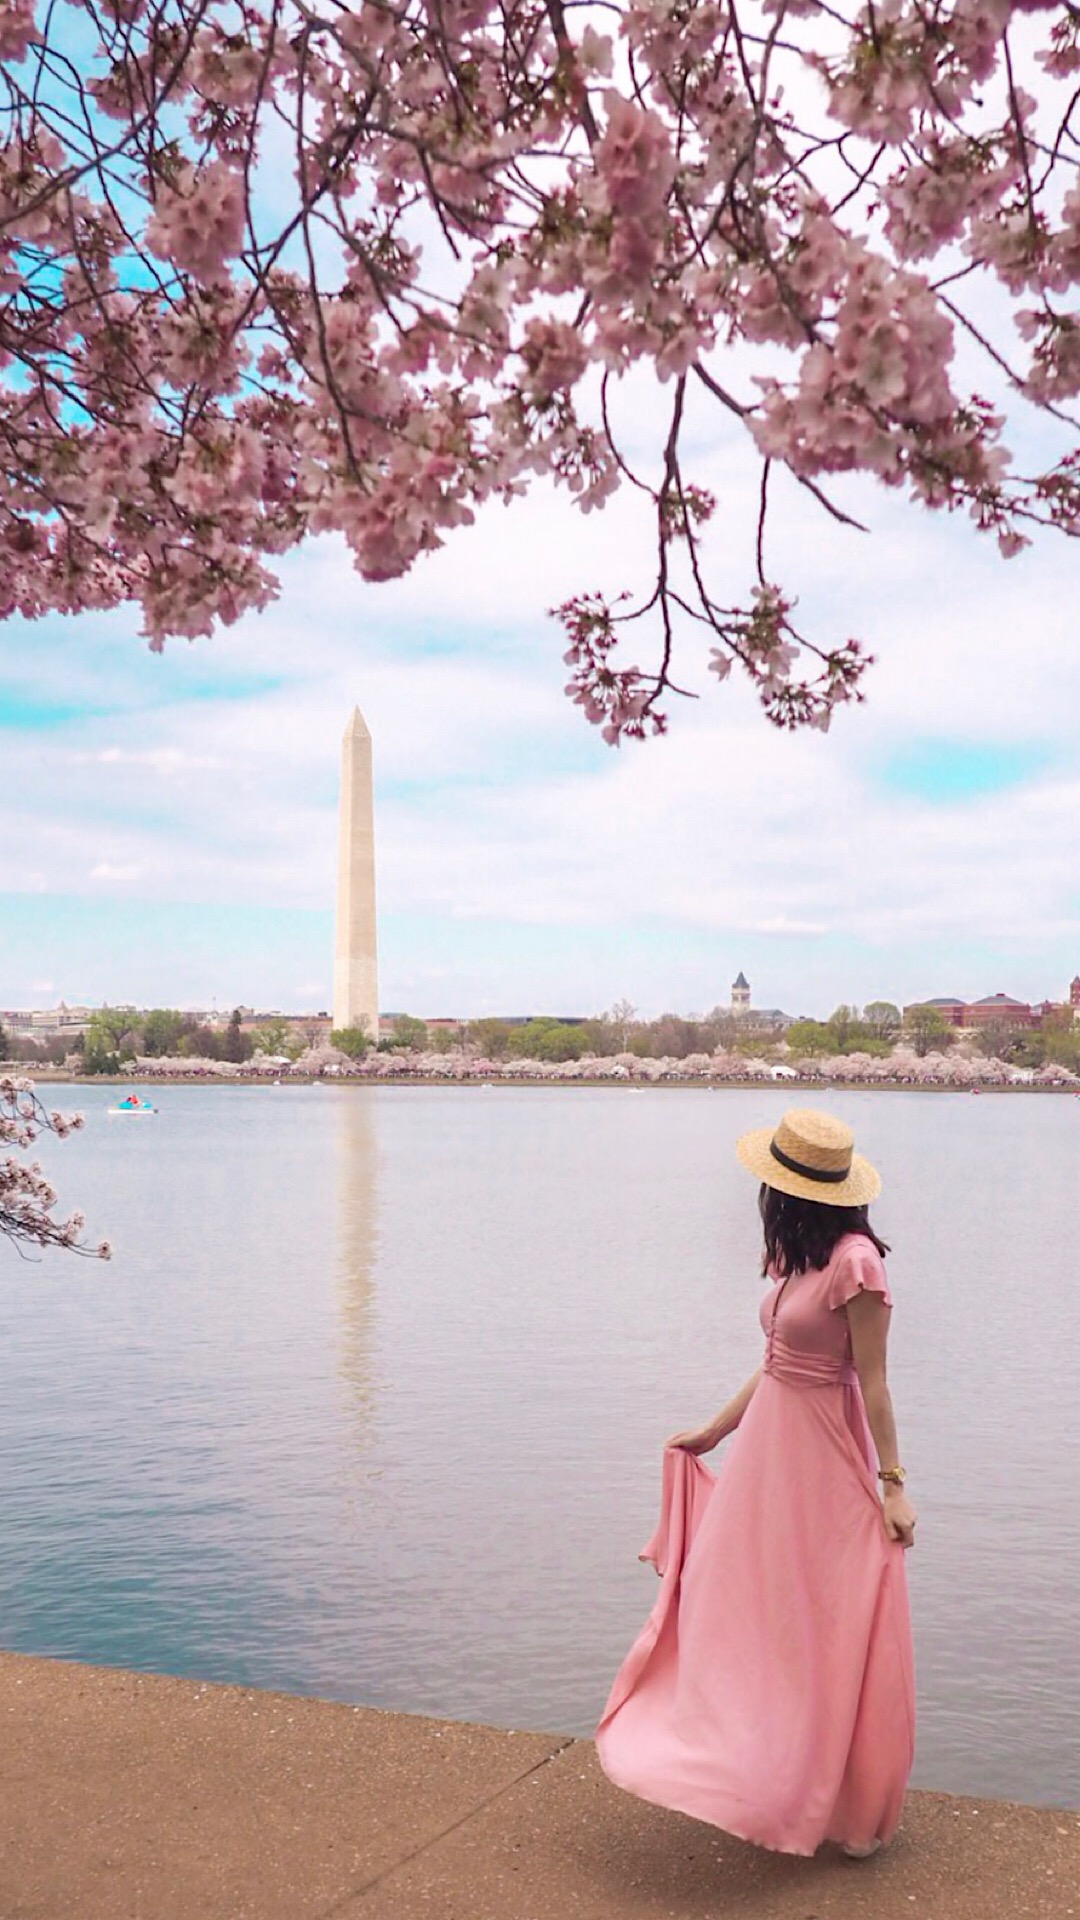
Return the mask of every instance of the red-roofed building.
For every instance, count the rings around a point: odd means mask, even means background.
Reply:
[[[997,1025],[1005,1025],[1013,1027],[1036,1027],[1040,1018],[1030,1004],[1021,1002],[1006,994],[999,992],[970,1004],[965,1008],[963,1019],[960,1024],[969,1028],[978,1028]]]
[[[1047,1021],[1071,1011],[1074,1019],[1080,1023],[1080,974],[1070,984],[1068,1003],[1042,1002],[1032,1006],[1001,992],[983,998],[973,1003],[966,1003],[955,997],[937,997],[904,1006],[904,1019],[907,1023],[916,1009],[934,1009],[951,1027],[959,1029],[983,1029],[994,1026],[1021,1028],[1039,1028]]]

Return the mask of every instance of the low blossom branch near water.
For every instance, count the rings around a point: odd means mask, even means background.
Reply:
[[[15,1158],[30,1151],[43,1132],[61,1139],[84,1125],[82,1116],[46,1110],[28,1079],[3,1076],[0,1080],[0,1235],[20,1247],[57,1247],[108,1260],[112,1249],[103,1241],[92,1247],[81,1238],[86,1219],[76,1211],[65,1220],[55,1218],[57,1195],[36,1159]]]
[[[868,653],[851,635],[810,637],[796,622],[794,584],[774,577],[765,522],[785,473],[839,520],[857,520],[829,491],[840,475],[864,475],[930,508],[965,512],[1011,556],[1042,526],[1079,532],[1080,208],[1076,114],[1080,13],[1045,0],[609,0],[377,0],[0,0],[0,615],[140,606],[151,645],[207,633],[274,598],[273,560],[311,533],[341,533],[366,580],[400,577],[493,499],[510,500],[544,477],[591,513],[623,485],[642,489],[655,525],[654,584],[636,601],[592,580],[562,606],[572,697],[612,743],[664,729],[666,695],[741,667],[776,726],[827,726],[837,705],[861,698]],[[720,421],[741,426],[763,471],[757,537],[741,556],[717,538],[723,505],[690,469]],[[622,377],[640,367],[654,374],[666,418],[650,462],[619,412]],[[1008,441],[1039,452],[1014,467]]]

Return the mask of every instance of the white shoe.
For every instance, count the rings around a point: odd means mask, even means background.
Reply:
[[[879,1837],[875,1837],[872,1841],[864,1845],[849,1843],[843,1843],[842,1852],[848,1857],[854,1859],[862,1859],[870,1857],[881,1849],[882,1843]]]

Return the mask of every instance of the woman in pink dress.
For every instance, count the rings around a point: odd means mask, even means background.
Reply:
[[[662,1582],[656,1606],[617,1675],[595,1738],[600,1762],[615,1785],[769,1848],[809,1856],[826,1840],[859,1859],[889,1843],[899,1822],[914,1751],[914,1671],[904,1552],[913,1544],[916,1516],[906,1491],[885,1370],[891,1306],[883,1256],[888,1250],[870,1226],[866,1208],[882,1184],[842,1121],[798,1109],[738,1141],[738,1157],[759,1178],[765,1274],[773,1283],[760,1309],[766,1346],[762,1366],[707,1427],[674,1436],[665,1449],[661,1523],[641,1557],[654,1562]],[[699,1460],[729,1434],[734,1437],[716,1474]]]

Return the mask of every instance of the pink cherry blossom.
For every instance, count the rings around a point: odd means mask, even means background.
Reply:
[[[30,1151],[44,1132],[60,1140],[83,1126],[83,1115],[47,1111],[38,1098],[29,1078],[7,1075],[0,1078],[0,1235],[22,1247],[58,1247],[109,1259],[112,1250],[105,1241],[92,1248],[81,1239],[86,1217],[76,1210],[63,1220],[55,1219],[56,1193],[37,1159],[16,1158]]]
[[[541,399],[547,399],[559,391],[572,387],[582,376],[588,364],[588,352],[579,332],[564,322],[534,318],[527,323],[521,354],[529,373],[531,390]]]
[[[246,207],[243,178],[223,161],[214,161],[197,168],[185,162],[177,166],[171,179],[158,181],[154,210],[146,225],[146,244],[160,259],[168,261],[203,285],[212,287],[226,277],[230,260],[239,251],[244,234]]]
[[[34,0],[0,0],[0,60],[17,62],[22,59],[36,38]]]
[[[1080,536],[1080,445],[1066,409],[1080,390],[1080,192],[1074,176],[1080,27],[1066,9],[1029,0],[872,0],[845,19],[806,0],[621,0],[595,17],[530,0],[428,0],[297,13],[210,0],[193,17],[174,0],[111,0],[87,32],[83,0],[59,0],[36,16],[30,0],[0,0],[0,50],[12,75],[0,133],[0,616],[140,605],[149,644],[210,632],[274,599],[273,559],[313,533],[339,533],[368,580],[396,578],[474,519],[480,507],[550,481],[589,513],[626,485],[647,509],[654,571],[637,600],[623,601],[619,581],[585,582],[562,606],[570,697],[612,743],[662,730],[673,691],[695,692],[735,662],[776,726],[826,728],[839,706],[860,699],[870,656],[856,638],[811,635],[797,624],[796,584],[767,579],[780,466],[840,521],[830,476],[859,473],[930,510],[964,511],[1008,558],[1042,527]],[[711,538],[699,466],[722,421],[748,433],[762,505],[760,540],[744,555]],[[625,396],[652,379],[663,427],[642,435]],[[981,397],[980,353],[1003,400]],[[1027,449],[1024,467],[1009,458],[1020,423]],[[68,43],[88,49],[78,73],[64,55]],[[1044,437],[1029,432],[1030,408],[1043,410]]]
[[[676,171],[668,130],[657,113],[643,109],[613,90],[604,97],[608,123],[595,149],[595,165],[606,190],[608,202],[613,212],[631,219],[644,220],[661,212]]]

